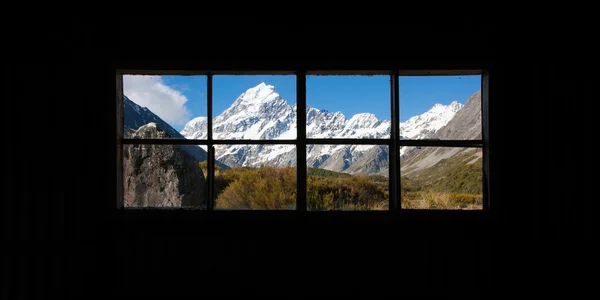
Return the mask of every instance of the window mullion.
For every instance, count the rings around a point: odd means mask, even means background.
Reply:
[[[207,75],[207,139],[208,143],[207,150],[207,168],[206,185],[208,193],[207,193],[207,210],[214,210],[214,202],[215,198],[214,191],[214,164],[215,166],[214,154],[215,150],[213,144],[213,115],[213,76],[210,72]]]
[[[483,164],[482,168],[483,176],[483,210],[489,210],[491,205],[490,200],[490,177],[489,144],[489,74],[488,70],[483,70],[481,79],[482,81],[481,91],[482,89],[481,101],[482,137],[483,145],[482,154]]]
[[[306,178],[307,174],[306,153],[306,70],[298,70],[296,77],[296,91],[297,113],[296,111],[297,119],[297,141],[296,145],[297,159],[297,180],[296,211],[307,211],[307,182]]]
[[[390,80],[391,96],[390,103],[391,101],[391,129],[390,127],[391,146],[389,150],[389,161],[390,165],[389,184],[390,195],[389,198],[389,207],[390,211],[396,211],[401,209],[401,181],[399,151],[399,136],[400,138],[399,129],[400,124],[399,117],[399,83],[398,85],[399,75],[398,71],[394,71],[391,76]]]
[[[116,182],[116,198],[117,196],[116,205],[119,210],[120,209],[124,208],[124,188],[123,165],[123,146],[124,116],[123,83],[123,76],[121,73],[117,73],[116,80],[116,99],[117,105],[116,109],[117,113],[116,143],[117,147],[116,151],[117,161],[117,175]]]

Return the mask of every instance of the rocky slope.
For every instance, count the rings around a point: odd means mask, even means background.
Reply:
[[[194,207],[201,208],[206,206],[205,187],[205,178],[196,158],[186,148],[198,146],[176,145],[125,145],[123,151],[124,200],[126,207]],[[152,122],[142,126],[132,134],[131,138],[172,138],[166,133],[156,123]]]
[[[469,97],[465,105],[450,121],[431,136],[432,139],[449,140],[466,140],[481,139],[482,126],[481,121],[481,91],[478,91]],[[401,166],[403,175],[409,175],[413,172],[418,171],[433,166],[441,160],[458,155],[467,150],[467,148],[447,147],[406,147],[405,153],[401,158]],[[472,154],[473,160],[481,156],[481,151],[477,151]]]

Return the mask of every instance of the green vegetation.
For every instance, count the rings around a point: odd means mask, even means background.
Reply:
[[[410,175],[412,176],[402,176],[402,207],[409,209],[482,209],[482,184],[483,180],[482,175],[482,159],[476,155],[480,150],[474,149],[440,161],[433,166]]]
[[[215,206],[218,209],[294,209],[296,200],[296,169],[292,167],[279,168],[269,167],[253,168],[243,167],[224,170],[215,168],[215,188],[217,196]],[[308,193],[307,204],[309,210],[382,210],[387,209],[389,196],[387,178],[380,176],[358,176],[321,169],[309,168],[309,175],[307,179],[307,189]],[[206,172],[206,163],[200,163],[201,168]]]
[[[388,207],[389,191],[387,182],[383,183],[374,181],[367,176],[354,175],[349,177],[327,178],[323,177],[311,176],[307,177],[307,204],[309,210],[386,210]]]
[[[216,208],[225,209],[294,209],[296,200],[296,169],[291,167],[282,168],[265,167],[256,169],[248,168],[244,168],[230,169],[222,172],[215,177],[215,188],[217,193]]]
[[[402,177],[402,207],[408,209],[482,209],[482,166],[480,157],[475,156],[473,152],[464,152],[459,155],[442,160],[433,166]],[[215,167],[215,189],[216,197],[215,208],[220,209],[249,209],[253,210],[280,209],[294,209],[296,202],[296,168],[292,167],[279,168],[264,166],[258,168],[245,167],[226,169]],[[389,178],[381,175],[354,175],[315,168],[308,168],[307,185],[307,200],[308,210],[387,210],[389,201]],[[206,175],[206,162],[201,162],[200,166]]]
[[[345,173],[337,172],[324,169],[314,168],[308,168],[307,176],[313,176],[321,178],[348,178],[352,176],[352,175]]]

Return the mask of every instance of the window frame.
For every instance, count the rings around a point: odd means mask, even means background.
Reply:
[[[269,70],[246,71],[158,70],[116,69],[116,99],[117,125],[116,136],[117,144],[116,155],[117,171],[116,208],[120,210],[173,210],[168,208],[134,208],[124,207],[123,165],[123,146],[127,144],[171,145],[206,145],[208,165],[206,180],[208,196],[206,209],[196,209],[174,208],[179,210],[218,212],[223,210],[215,210],[214,179],[215,154],[214,145],[237,144],[245,145],[258,144],[270,145],[281,144],[295,145],[297,156],[297,194],[295,212],[318,212],[307,210],[307,179],[306,148],[308,144],[385,145],[389,146],[389,209],[382,211],[360,211],[360,213],[400,213],[405,215],[425,213],[431,215],[439,212],[455,214],[489,214],[492,208],[490,196],[489,123],[489,71],[485,69],[388,70],[312,70],[300,69],[283,71]],[[346,139],[306,138],[306,127],[299,124],[306,124],[306,114],[297,114],[297,138],[293,140],[235,140],[213,139],[213,87],[212,83],[214,75],[296,75],[296,99],[297,111],[306,111],[306,77],[312,75],[351,75],[355,76],[368,75],[390,75],[390,114],[391,120],[390,139]],[[199,75],[206,76],[207,88],[207,139],[197,139],[124,139],[123,75]],[[399,82],[400,76],[438,76],[441,75],[453,76],[462,75],[481,75],[481,126],[482,138],[477,140],[454,140],[400,139],[400,113]],[[405,209],[401,208],[400,188],[401,182],[400,157],[399,153],[402,146],[447,147],[482,148],[483,209],[469,211],[461,210]],[[241,212],[272,211],[285,212],[290,210],[237,210]],[[323,211],[329,213],[338,211]]]

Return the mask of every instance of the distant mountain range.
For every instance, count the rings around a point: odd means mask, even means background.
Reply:
[[[230,107],[214,118],[213,127],[213,139],[269,140],[296,139],[297,106],[288,104],[276,91],[274,86],[261,83],[249,89],[234,100]],[[401,138],[408,139],[436,138],[445,139],[473,139],[481,136],[480,91],[476,91],[468,100],[465,105],[456,100],[448,105],[435,104],[426,112],[400,123]],[[388,175],[388,147],[375,145],[307,145],[307,167],[320,168],[353,174],[375,174]],[[380,120],[370,113],[360,113],[347,118],[340,112],[330,112],[306,105],[307,123],[307,138],[389,138],[391,121],[387,120]],[[216,145],[216,159],[220,165],[229,167],[269,165],[276,166],[285,166],[296,165],[296,154],[294,145]],[[170,136],[176,138],[207,139],[207,118],[202,116],[193,119],[186,124],[180,133],[149,110],[134,103],[125,96],[125,129],[131,132],[152,121]],[[416,168],[416,154],[420,149],[412,147],[405,147],[401,149],[403,167],[410,166]],[[191,147],[194,157],[201,161],[206,159],[206,151],[200,147]]]

